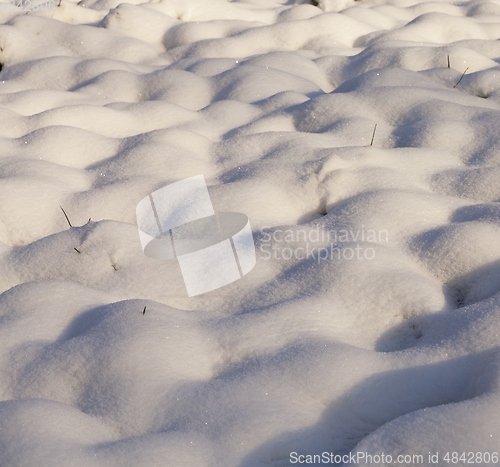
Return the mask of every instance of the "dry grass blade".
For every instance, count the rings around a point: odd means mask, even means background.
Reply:
[[[463,73],[461,77],[458,81],[453,87],[453,88],[457,88],[456,87],[461,81],[469,68],[468,66],[465,71]]]
[[[65,211],[62,207],[61,205],[60,208],[62,211],[68,223],[71,228],[73,227]]]
[[[377,126],[377,124],[375,124],[371,141],[370,146],[373,146],[374,139]]]

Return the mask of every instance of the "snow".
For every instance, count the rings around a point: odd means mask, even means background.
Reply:
[[[500,42],[500,1],[320,0],[317,7],[306,1],[264,0],[167,0],[157,1],[63,0],[42,11],[0,9],[0,280],[0,466],[120,466],[280,467],[295,465],[294,456],[385,454],[394,458],[376,465],[418,465],[394,461],[398,455],[423,455],[421,465],[447,465],[444,454],[500,452]],[[237,212],[248,216],[255,242],[256,266],[242,278],[210,292],[189,297],[178,261],[144,255],[138,230],[137,205],[156,190],[202,174],[215,212]],[[375,465],[360,456],[356,465]],[[428,456],[440,452],[437,464]]]

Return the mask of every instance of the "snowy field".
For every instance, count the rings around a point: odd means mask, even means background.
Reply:
[[[500,0],[324,0],[317,2],[285,0],[102,0],[4,1],[0,6],[0,467],[281,467],[313,462],[334,465],[496,465],[500,440]],[[245,277],[210,292],[188,297],[178,261],[152,258],[142,252],[136,213],[138,202],[163,186],[203,174],[215,212],[242,212],[251,221],[257,264]]]

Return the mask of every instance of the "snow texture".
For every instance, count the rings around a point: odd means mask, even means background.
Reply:
[[[318,2],[270,0],[128,0],[64,0],[30,13],[26,0],[17,9],[0,8],[0,357],[0,467],[279,467],[295,465],[290,454],[424,454],[424,465],[429,465],[428,452],[500,452],[500,0],[322,0]],[[147,257],[142,251],[135,214],[138,203],[160,187],[203,174],[215,211],[245,213],[253,230],[257,257],[255,268],[240,280],[208,293],[188,298],[178,262]]]

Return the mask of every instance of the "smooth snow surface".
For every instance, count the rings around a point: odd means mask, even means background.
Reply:
[[[129,0],[63,0],[51,11],[0,11],[0,304],[0,467],[280,467],[294,465],[290,454],[421,454],[429,466],[428,452],[450,453],[500,451],[500,0],[320,0],[317,5],[281,0]],[[144,256],[137,229],[136,206],[148,194],[171,183],[203,174],[215,211],[245,213],[253,229],[258,263],[245,277],[215,291],[188,298],[178,263]]]

